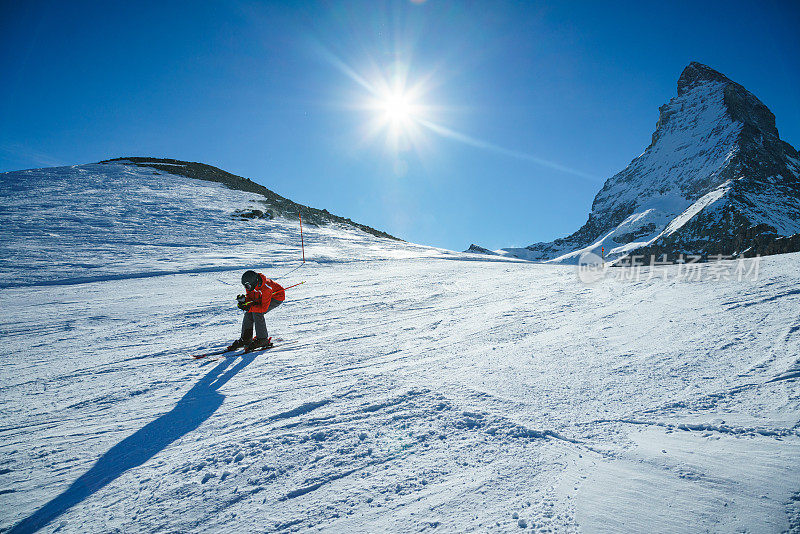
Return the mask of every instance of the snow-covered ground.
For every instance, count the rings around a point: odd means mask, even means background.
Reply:
[[[234,221],[229,214],[256,198],[212,184],[125,168],[85,166],[2,175],[2,275],[0,329],[5,349],[0,365],[0,530],[26,533],[46,523],[45,532],[329,531],[334,532],[488,531],[615,532],[777,532],[800,529],[800,275],[797,254],[761,259],[757,278],[716,280],[714,263],[701,266],[697,278],[681,276],[676,265],[635,281],[608,277],[592,285],[581,284],[573,267],[514,262],[381,240],[342,228],[306,229],[307,264],[280,282],[305,284],[289,291],[286,304],[266,316],[270,334],[283,340],[270,352],[202,362],[189,356],[236,338],[241,317],[233,304],[242,270],[254,266],[273,277],[293,268],[300,241],[294,221]],[[91,260],[94,247],[109,261]]]

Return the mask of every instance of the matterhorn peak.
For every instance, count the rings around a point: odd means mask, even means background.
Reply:
[[[724,75],[717,71],[703,64],[696,62],[691,62],[682,72],[678,80],[678,95],[681,96],[693,87],[698,84],[711,81],[716,82],[732,83],[732,81]]]
[[[659,118],[649,146],[623,170],[608,179],[595,198],[587,222],[572,235],[551,242],[534,244],[522,249],[503,249],[506,254],[531,260],[574,263],[586,252],[592,252],[614,262],[633,256],[667,256],[673,260],[685,255],[739,257],[798,251],[800,247],[800,158],[795,149],[779,138],[774,115],[755,95],[723,74],[701,63],[692,62],[681,73],[677,86],[677,96],[659,108]]]

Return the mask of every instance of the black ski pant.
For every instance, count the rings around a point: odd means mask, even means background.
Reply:
[[[248,342],[253,336],[253,328],[255,327],[256,338],[264,339],[268,337],[268,332],[264,317],[265,313],[246,312],[242,321],[241,339]],[[273,299],[270,303],[267,312],[271,311],[281,304],[283,302]]]

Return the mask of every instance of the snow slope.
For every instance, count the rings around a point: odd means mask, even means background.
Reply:
[[[800,391],[800,277],[797,253],[762,259],[757,280],[713,280],[711,263],[701,267],[699,280],[678,277],[675,265],[635,282],[610,277],[590,286],[580,284],[573,268],[476,257],[391,241],[332,227],[307,230],[307,265],[281,281],[286,285],[305,280],[267,320],[271,335],[285,340],[269,353],[196,362],[188,355],[236,338],[241,315],[232,304],[241,271],[256,264],[275,277],[297,264],[295,221],[234,221],[228,214],[250,199],[216,184],[131,170],[82,166],[2,175],[3,280],[0,325],[6,355],[0,361],[0,529],[6,532],[167,531],[496,532],[777,532],[800,529]],[[46,273],[44,286],[30,273]]]

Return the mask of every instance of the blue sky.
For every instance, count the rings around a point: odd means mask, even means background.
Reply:
[[[296,201],[348,217],[415,242],[462,250],[473,242],[492,248],[524,245],[567,235],[584,223],[593,198],[606,179],[624,167],[648,145],[661,105],[675,95],[678,75],[691,60],[707,64],[747,87],[775,113],[782,139],[800,148],[800,31],[800,2],[475,2],[460,0],[329,2],[29,2],[0,2],[0,171],[90,162],[128,155],[160,156],[208,163],[252,179]],[[413,117],[386,122],[381,102],[385,84],[408,101]]]

